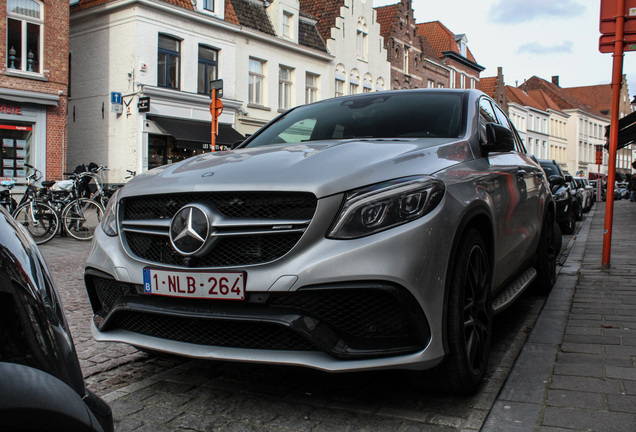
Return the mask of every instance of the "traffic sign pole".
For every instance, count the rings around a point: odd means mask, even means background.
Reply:
[[[610,263],[613,217],[614,201],[614,186],[616,174],[616,158],[618,142],[618,125],[620,94],[622,79],[624,48],[625,1],[626,0],[616,0],[616,16],[613,61],[612,84],[612,104],[610,118],[609,154],[608,167],[608,180],[606,198],[605,228],[603,242],[602,266],[605,270],[610,267]]]

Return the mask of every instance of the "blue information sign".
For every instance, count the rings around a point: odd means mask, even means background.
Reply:
[[[112,92],[110,93],[111,97],[111,104],[122,104],[122,94],[119,92]]]

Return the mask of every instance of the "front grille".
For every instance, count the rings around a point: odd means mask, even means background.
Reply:
[[[222,193],[194,193],[168,194],[126,198],[121,201],[123,209],[123,219],[131,220],[158,219],[162,218],[169,219],[182,207],[191,203],[210,204],[226,217],[241,218],[270,219],[312,219],[315,210],[317,200],[313,194],[305,193],[280,193],[254,192],[236,193],[224,192]]]
[[[185,258],[173,249],[169,237],[162,235],[155,235],[130,232],[124,236],[132,253],[143,260],[165,264],[182,266],[187,265],[192,267],[242,266],[269,262],[284,256],[298,241],[303,233],[277,233],[264,235],[240,236],[221,239],[208,255],[198,258]]]
[[[241,348],[276,350],[289,350],[300,351],[317,350],[311,344],[291,330],[285,327],[268,323],[256,322],[225,321],[139,312],[123,312],[117,316],[116,326],[122,329],[154,337],[202,345]]]
[[[298,242],[316,210],[317,200],[313,194],[307,193],[257,192],[224,193],[197,193],[167,194],[125,198],[121,200],[120,215],[122,239],[128,251],[132,256],[148,262],[194,268],[255,265],[273,261],[288,253]],[[212,236],[219,236],[206,256],[185,257],[177,252],[171,244],[169,236],[169,222],[179,209],[193,203],[204,205],[208,212],[225,218],[223,230],[213,230]]]
[[[250,294],[245,302],[182,299],[138,294],[135,285],[96,276],[88,276],[87,285],[91,298],[97,297],[100,304],[92,303],[95,313],[106,319],[104,331],[119,328],[155,337],[203,345],[259,349],[295,350],[302,351],[323,349],[331,354],[346,358],[348,353],[334,353],[339,348],[326,346],[334,341],[332,337],[318,341],[312,339],[324,337],[324,332],[310,333],[301,330],[302,336],[293,329],[294,323],[286,321],[290,316],[301,317],[300,321],[315,323],[315,327],[325,328],[346,346],[363,353],[367,351],[376,357],[383,350],[413,352],[425,346],[430,336],[421,312],[413,313],[414,299],[404,290],[393,287],[375,288],[342,288],[308,289],[287,293],[258,293],[259,301],[251,301]],[[127,310],[113,310],[119,299],[124,296]],[[137,304],[143,305],[143,311],[138,310]]]

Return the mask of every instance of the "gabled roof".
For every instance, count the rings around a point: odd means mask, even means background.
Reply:
[[[562,89],[571,95],[586,103],[586,104],[600,112],[607,111],[605,112],[610,112],[612,103],[612,91],[611,84],[606,84],[604,85],[598,85],[578,87],[564,88]]]
[[[380,25],[380,34],[386,39],[389,35],[395,24],[399,22],[398,12],[400,4],[389,5],[375,8],[376,11],[377,21]]]
[[[521,86],[528,92],[535,90],[542,90],[548,98],[552,99],[557,106],[562,110],[568,110],[577,109],[592,115],[598,116],[607,117],[562,88],[552,83],[538,77],[534,76],[529,79]]]
[[[534,108],[538,110],[544,111],[543,107],[538,101],[533,98],[526,92],[519,88],[510,86],[505,86],[506,93],[509,103],[515,103],[522,106],[526,106]]]
[[[444,57],[443,53],[448,52],[453,52],[461,56],[460,50],[455,38],[455,34],[451,31],[439,21],[433,21],[431,22],[416,24],[418,34],[426,38],[437,54],[440,58]],[[477,63],[469,48],[467,48],[467,53],[466,58],[471,62],[477,64]]]
[[[480,78],[478,85],[478,89],[489,96],[494,97],[495,90],[497,81],[497,76],[493,77]]]
[[[231,4],[239,25],[257,30],[264,33],[275,36],[276,34],[263,3],[258,3],[248,0],[227,0]]]
[[[344,0],[299,0],[300,10],[314,17],[318,20],[317,28],[325,41],[331,38],[331,28],[335,26],[336,18],[340,16],[340,7],[344,5]]]
[[[540,105],[544,111],[550,109],[552,110],[561,112],[561,110],[557,104],[542,90],[530,90],[526,93],[531,97]]]

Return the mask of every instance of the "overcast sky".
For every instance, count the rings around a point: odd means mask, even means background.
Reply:
[[[571,87],[611,83],[613,54],[601,54],[598,49],[599,41],[600,0],[413,0],[414,15],[417,23],[439,20],[455,34],[466,34],[469,48],[480,65],[487,69],[481,73],[481,77],[496,76],[498,66],[502,66],[506,85],[514,85],[535,75],[550,81],[553,75],[559,75],[561,87]],[[623,70],[628,79],[629,95],[636,95],[636,52],[625,52]],[[399,0],[373,0],[375,7],[394,4]]]

